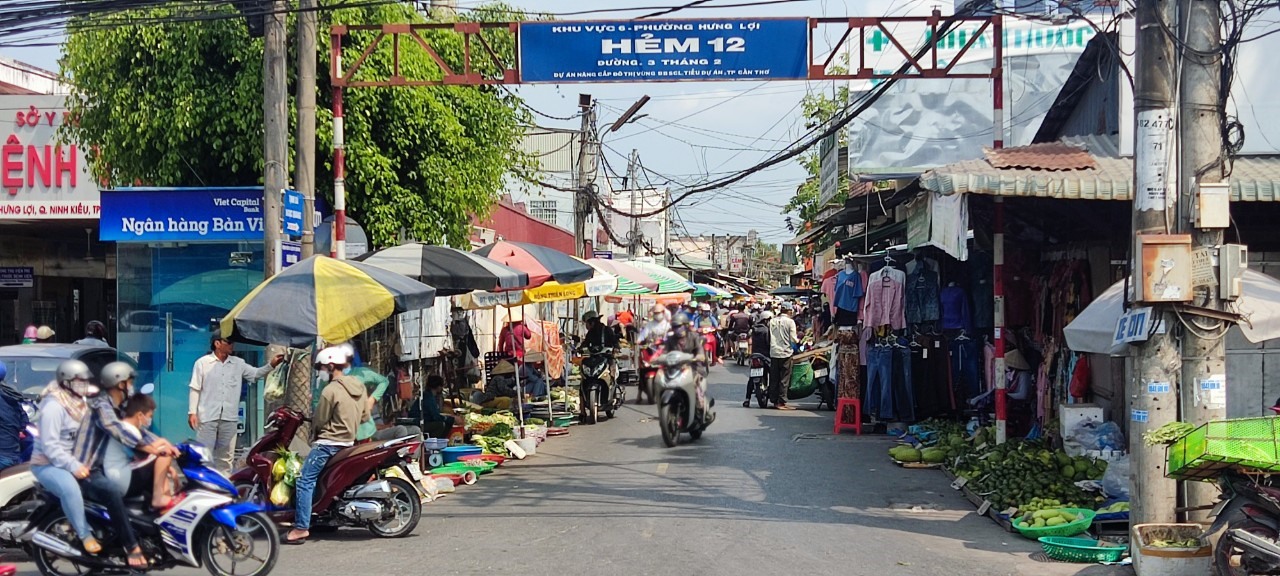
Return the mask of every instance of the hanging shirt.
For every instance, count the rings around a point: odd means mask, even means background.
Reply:
[[[907,284],[905,290],[905,313],[907,322],[913,324],[936,321],[940,318],[938,274],[922,263],[916,270],[907,276]]]
[[[825,300],[828,304],[830,314],[834,315],[836,307],[836,275],[832,274],[823,278],[820,287],[820,292],[825,296]],[[753,322],[756,320],[753,317]]]
[[[856,270],[852,272],[841,271],[836,275],[834,303],[837,308],[852,311],[857,311],[861,300],[865,293],[860,276]]]
[[[941,303],[941,328],[946,329],[957,329],[972,330],[971,312],[969,306],[968,296],[964,289],[957,286],[948,286],[941,291],[940,299]]]
[[[873,327],[888,325],[895,330],[905,328],[904,301],[904,287],[906,280],[905,273],[890,266],[886,266],[868,276],[866,291],[865,314],[863,320],[864,326]]]

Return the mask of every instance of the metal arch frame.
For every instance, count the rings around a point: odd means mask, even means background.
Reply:
[[[333,93],[333,128],[335,217],[331,256],[345,259],[345,154],[343,132],[343,89],[349,87],[437,86],[446,85],[470,86],[519,84],[521,80],[519,65],[520,22],[491,23],[460,22],[440,23],[331,26],[330,76]],[[939,42],[935,40],[922,58],[918,58],[903,45],[886,24],[923,23],[929,27],[930,38],[937,38],[938,27],[944,19],[936,8],[929,16],[826,18],[808,18],[808,80],[969,79],[990,78],[993,85],[993,148],[1003,148],[1003,17],[999,15],[956,18],[957,22],[980,23],[978,30],[964,42],[958,54],[947,64],[939,66]],[[1006,440],[1007,402],[1004,374],[1004,287],[1003,278],[1004,244],[1004,199],[996,196],[994,208],[994,248],[993,267],[995,371],[1002,376],[996,378],[996,437],[1000,444]],[[865,50],[867,28],[876,28],[909,63],[914,73],[880,73],[866,67]],[[429,54],[444,76],[438,80],[408,79],[400,73],[401,36],[406,36]],[[424,30],[450,30],[463,36],[463,72],[455,72],[420,33]],[[992,31],[993,67],[989,72],[958,74],[953,69],[987,29]],[[387,36],[391,37],[393,68],[391,77],[384,80],[354,80],[355,75]],[[341,65],[342,39],[355,30],[379,33],[349,69]],[[843,24],[846,30],[823,62],[814,63],[814,35],[823,24]],[[830,74],[827,70],[856,28],[859,41],[859,66],[848,74]],[[480,33],[485,30],[506,30],[512,35],[517,52],[514,63],[504,63]],[[473,67],[473,39],[502,72],[500,76],[484,76]]]

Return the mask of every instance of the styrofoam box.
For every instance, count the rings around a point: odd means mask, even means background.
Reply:
[[[1058,417],[1061,426],[1060,433],[1063,437],[1067,437],[1076,425],[1085,420],[1090,419],[1099,423],[1104,422],[1104,410],[1096,404],[1090,403],[1078,403],[1076,404],[1059,404]]]
[[[1211,573],[1212,557],[1212,548],[1203,539],[1203,528],[1195,524],[1139,524],[1132,527],[1130,543],[1133,566],[1137,576],[1202,576]],[[1179,539],[1195,537],[1200,539],[1200,546],[1193,548],[1151,548],[1144,541],[1144,535],[1153,531],[1164,532]]]

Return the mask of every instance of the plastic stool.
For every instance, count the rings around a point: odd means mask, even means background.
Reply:
[[[835,417],[834,434],[839,435],[843,430],[852,429],[860,436],[862,431],[861,414],[861,404],[859,399],[847,398],[842,398],[837,401]],[[844,424],[845,407],[850,407],[854,408],[855,424]]]

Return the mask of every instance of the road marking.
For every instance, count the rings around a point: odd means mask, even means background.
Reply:
[[[665,475],[668,469],[669,465],[668,463],[658,463],[656,470],[657,475]]]

